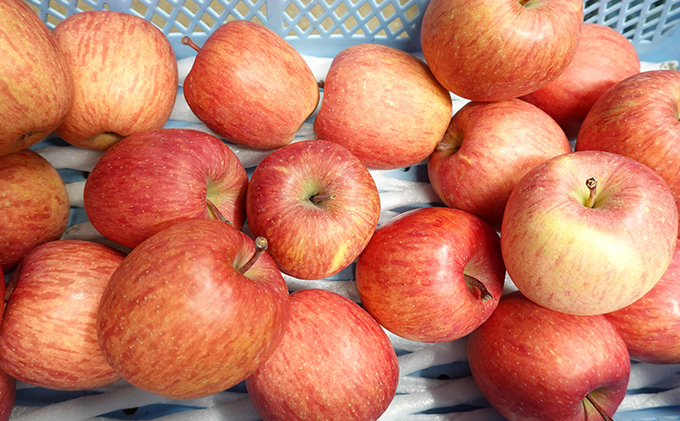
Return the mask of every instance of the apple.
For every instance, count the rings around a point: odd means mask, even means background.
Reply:
[[[88,149],[105,150],[124,137],[144,131],[162,128],[168,120],[176,99],[178,84],[177,62],[173,48],[166,36],[151,22],[132,14],[102,10],[76,13],[68,16],[52,29],[58,45],[65,55],[73,76],[75,87],[74,103],[63,122],[56,130],[56,134],[70,144]]]
[[[450,95],[433,76],[427,65],[414,56],[392,47],[366,43],[348,47],[336,55],[331,64],[324,82],[324,94],[319,111],[314,121],[314,130],[317,138],[334,141],[346,147],[368,167],[374,169],[393,169],[417,164],[430,155],[445,132],[452,113],[452,103]]]
[[[399,367],[396,353],[384,330],[367,312],[354,302],[334,292],[318,289],[299,290],[291,294],[291,315],[287,330],[277,350],[246,381],[247,391],[258,413],[264,421],[273,420],[376,420],[387,409],[395,395],[399,377]]]
[[[545,308],[530,301],[517,290],[502,297],[496,310],[483,325],[469,335],[467,346],[468,361],[473,378],[490,404],[508,420],[537,421],[564,421],[609,420],[625,397],[630,371],[630,360],[624,341],[603,315],[582,316],[570,315]]]
[[[571,146],[563,131],[553,119],[538,107],[517,99],[495,102],[468,102],[453,116],[445,134],[435,150],[429,158],[427,165],[429,180],[436,194],[448,206],[472,213],[482,218],[494,228],[500,230],[505,204],[512,190],[522,176],[535,166],[552,157],[571,152]]]
[[[266,251],[261,239],[256,243],[249,237],[226,223],[214,220],[195,219],[178,223],[154,235],[131,251],[111,277],[102,297],[97,318],[97,330],[99,343],[108,362],[130,384],[160,396],[175,399],[195,399],[219,392],[238,384],[251,374],[274,352],[285,332],[289,319],[290,301],[286,284],[278,268]]]
[[[247,191],[246,206],[248,225],[253,235],[266,238],[269,245],[268,251],[283,273],[301,279],[322,279],[336,274],[351,264],[367,244],[376,228],[380,215],[380,196],[373,178],[363,163],[346,148],[332,141],[316,139],[296,142],[282,147],[268,155],[253,171]]]
[[[421,48],[424,57],[438,81],[447,89],[460,97],[477,101],[499,101],[521,96],[537,90],[559,76],[567,67],[576,53],[583,19],[583,0],[471,0],[432,0],[428,4],[423,15],[421,31]]]
[[[604,92],[617,83],[640,72],[640,59],[632,43],[618,31],[602,24],[584,22],[575,56],[563,72],[554,80],[536,91],[523,96],[520,98],[537,106],[553,117],[565,132],[569,139],[576,139],[580,127],[588,112],[595,102]]]
[[[448,342],[466,336],[486,320],[496,307],[503,291],[505,271],[497,232],[480,218],[464,211],[443,207],[424,207],[405,212],[379,226],[366,248],[357,259],[355,271],[356,285],[362,305],[384,328],[403,338],[423,342]]]
[[[520,180],[508,199],[501,228],[501,247],[508,274],[518,289],[529,299],[552,310],[578,315],[593,315],[616,311],[639,299],[657,283],[669,265],[674,252],[678,226],[678,214],[670,188],[660,176],[638,161],[616,154],[600,151],[581,151],[554,157],[535,167]]]
[[[678,118],[678,107],[680,107],[680,70],[658,70],[638,73],[618,83],[603,94],[593,106],[584,120],[580,129],[575,146],[576,151],[593,150],[601,150],[616,153],[639,161],[653,169],[669,184],[679,208],[680,206],[680,178],[676,176],[680,171],[680,150],[677,145],[680,144],[680,122]]]
[[[186,37],[181,40],[198,52],[183,85],[183,92],[187,103],[194,114],[214,133],[233,143],[258,149],[275,149],[291,143],[300,127],[315,110],[319,102],[320,94],[316,78],[302,56],[278,34],[263,25],[245,20],[225,22],[210,34],[201,48]]]
[[[640,299],[620,310],[605,315],[621,335],[628,348],[631,358],[635,360],[652,364],[680,364],[680,358],[680,294],[680,244],[676,244],[675,251],[671,262],[666,271],[654,287]]]
[[[75,240],[56,240],[37,246],[24,259],[11,278],[4,316],[0,330],[0,368],[17,380],[41,387],[60,390],[83,390],[104,386],[117,381],[121,378],[106,361],[98,343],[95,323],[100,299],[110,277],[126,256],[118,251],[94,242]]]
[[[74,99],[74,88],[73,79],[67,61],[57,45],[54,36],[47,26],[23,0],[8,0],[0,2],[0,91],[0,156],[24,149],[38,142],[54,131],[61,123],[72,106]]]
[[[65,184],[59,173],[47,160],[31,149],[24,149],[0,157],[0,216],[0,266],[5,273],[10,273],[33,248],[40,244],[60,238],[68,224],[70,216],[70,203]]]
[[[84,207],[90,221],[97,231],[114,242],[133,248],[152,235],[173,224],[189,219],[205,218],[226,219],[237,229],[241,229],[245,221],[245,203],[248,177],[245,169],[234,153],[223,141],[212,135],[197,130],[167,128],[138,133],[125,138],[108,149],[95,165],[86,181],[83,194]]]

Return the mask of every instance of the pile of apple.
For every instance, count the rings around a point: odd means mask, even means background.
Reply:
[[[184,38],[197,55],[181,91],[188,105],[209,131],[166,127],[178,94],[177,58],[166,36],[149,22],[129,14],[106,11],[77,13],[50,30],[22,0],[0,0],[0,267],[8,279],[0,338],[0,420],[8,420],[15,396],[15,380],[56,390],[85,390],[124,380],[145,391],[173,399],[193,399],[217,393],[243,382],[259,415],[266,420],[375,420],[385,412],[395,396],[400,373],[396,352],[384,329],[412,341],[435,344],[467,338],[468,361],[474,380],[489,403],[508,420],[610,420],[626,393],[632,359],[657,364],[680,363],[680,256],[677,251],[680,156],[680,71],[641,71],[638,56],[628,40],[609,27],[583,23],[582,0],[431,0],[422,20],[422,61],[408,53],[374,43],[348,47],[333,59],[322,89],[303,57],[272,30],[248,21],[225,22],[200,46]],[[89,241],[60,239],[70,220],[69,195],[59,172],[31,147],[52,133],[75,147],[102,152],[86,181],[82,198],[89,222],[116,247]],[[430,184],[443,204],[412,208],[381,224],[381,192],[370,171],[395,169],[426,163]],[[290,293],[284,277],[308,280],[329,279],[354,264],[359,303],[319,287]],[[268,151],[266,157],[250,172],[235,155],[230,145]],[[313,117],[315,140],[293,141],[299,127]],[[454,111],[452,94],[469,102]],[[506,286],[506,272],[516,288]]]

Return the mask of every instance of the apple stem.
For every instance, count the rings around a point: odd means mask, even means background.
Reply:
[[[252,257],[239,269],[239,273],[244,274],[256,263],[262,253],[265,252],[268,247],[268,242],[265,237],[258,236],[255,240],[255,251]]]
[[[315,195],[311,197],[309,199],[312,203],[317,204],[327,200],[333,200],[336,196],[336,194],[332,194],[328,195]]]
[[[192,48],[196,51],[198,52],[200,51],[200,47],[196,44],[193,41],[190,37],[186,36],[185,36],[181,38],[181,43],[188,46]]]
[[[209,200],[206,200],[207,207],[208,207],[210,211],[214,214],[219,221],[224,222],[232,226],[233,226],[233,223],[224,216],[214,203]]]
[[[460,147],[460,146],[454,143],[450,143],[440,142],[437,145],[436,150],[439,151],[445,151],[452,150],[457,151]]]
[[[589,195],[587,200],[586,201],[585,205],[586,207],[593,208],[595,202],[595,198],[597,191],[597,185],[598,183],[596,178],[594,177],[590,177],[585,181],[586,186],[589,190]]]
[[[480,297],[482,301],[487,301],[493,298],[492,294],[491,294],[482,282],[475,278],[464,273],[464,277],[467,283],[477,288],[480,293]]]
[[[586,395],[586,399],[590,402],[597,411],[600,414],[604,421],[614,421],[604,410],[599,404],[594,401],[590,395]]]

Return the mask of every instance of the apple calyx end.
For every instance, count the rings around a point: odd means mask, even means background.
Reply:
[[[191,38],[187,36],[183,36],[181,39],[181,43],[190,47],[196,51],[200,51],[200,47],[196,44],[195,44]]]
[[[597,191],[597,185],[598,183],[596,177],[589,177],[585,182],[586,186],[589,191],[589,195],[584,205],[589,208],[593,208],[595,203],[595,198]]]
[[[257,261],[263,252],[265,252],[268,247],[268,242],[265,237],[259,236],[255,239],[255,251],[253,255],[238,271],[242,274],[245,274]]]
[[[482,282],[475,278],[471,276],[465,274],[464,277],[467,284],[479,290],[481,302],[485,302],[493,299],[493,296],[488,290]]]

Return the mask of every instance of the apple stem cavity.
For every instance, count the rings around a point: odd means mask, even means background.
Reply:
[[[480,299],[484,302],[493,299],[492,295],[484,285],[481,281],[471,276],[465,274],[464,276],[467,284],[478,289],[480,293]]]
[[[223,213],[219,210],[215,204],[209,200],[206,200],[206,204],[209,209],[215,216],[219,221],[224,222],[232,226],[233,226],[233,223],[225,217]]]
[[[190,47],[196,51],[198,52],[200,51],[200,47],[196,44],[193,41],[190,37],[186,36],[185,36],[181,38],[181,43]]]
[[[262,254],[268,247],[268,243],[266,238],[260,236],[255,239],[255,252],[251,258],[239,269],[239,273],[244,274],[254,265]]]
[[[589,208],[593,208],[595,203],[595,199],[597,191],[597,185],[598,183],[596,178],[594,177],[590,177],[585,182],[586,186],[589,190],[589,195],[586,201],[585,206]]]
[[[320,194],[316,194],[316,195],[310,197],[309,199],[312,203],[317,204],[327,201],[335,199],[336,195],[337,194],[324,195]]]
[[[604,421],[614,421],[604,410],[590,395],[586,395],[587,400],[597,411],[600,414]]]

